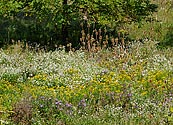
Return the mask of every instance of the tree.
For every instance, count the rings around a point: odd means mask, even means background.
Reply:
[[[3,0],[0,4],[0,16],[4,18],[4,17],[10,21],[10,24],[6,27],[12,27],[16,30],[10,30],[11,34],[15,34],[16,40],[20,38],[27,41],[36,42],[43,45],[49,45],[53,46],[55,44],[61,44],[65,45],[71,42],[76,45],[78,45],[80,32],[80,28],[79,26],[81,22],[92,24],[96,24],[102,27],[110,27],[115,30],[120,27],[124,24],[129,23],[136,22],[140,23],[143,20],[149,15],[156,11],[158,5],[152,4],[150,0]],[[20,31],[22,28],[26,28],[24,35],[19,35],[17,31]]]
[[[62,37],[62,41],[64,45],[67,45],[68,41],[68,21],[67,23],[68,19],[68,11],[67,13],[68,7],[67,0],[63,0],[63,6],[62,4],[63,8],[63,9],[62,13],[64,21],[62,23],[62,32],[63,36]]]

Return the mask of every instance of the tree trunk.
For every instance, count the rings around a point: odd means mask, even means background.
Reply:
[[[62,42],[64,46],[67,46],[68,42],[68,24],[67,23],[68,19],[67,6],[67,0],[63,0],[63,17],[65,21],[62,23]]]

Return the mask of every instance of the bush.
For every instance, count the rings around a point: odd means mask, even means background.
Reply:
[[[110,1],[104,0],[100,1],[100,0],[80,0],[71,1],[70,3],[65,0],[37,0],[21,1],[17,0],[17,1],[10,0],[7,2],[1,2],[0,7],[0,26],[2,26],[2,31],[0,31],[0,42],[7,43],[13,40],[22,40],[26,42],[31,45],[35,46],[35,44],[41,46],[49,46],[52,50],[57,44],[66,45],[72,43],[73,47],[79,46],[79,38],[81,34],[80,28],[79,26],[81,22],[86,22],[90,24],[94,24],[94,30],[96,24],[102,27],[111,27],[114,31],[118,28],[122,29],[122,25],[129,23],[136,22],[140,22],[157,10],[157,5],[151,4],[150,0],[142,1],[144,0],[137,0],[139,1],[133,0],[128,1],[122,0],[117,2],[117,0],[108,0]],[[87,31],[87,27],[83,29]]]
[[[166,47],[164,46],[169,46],[173,47],[173,24],[171,24],[168,28],[168,30],[164,38],[164,41],[159,45]]]

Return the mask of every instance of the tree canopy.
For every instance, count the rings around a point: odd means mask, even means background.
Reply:
[[[3,0],[0,4],[0,25],[2,28],[0,32],[0,42],[10,42],[11,39],[18,40],[18,39],[28,41],[32,43],[36,42],[43,45],[48,45],[61,44],[65,45],[69,42],[75,43],[77,45],[79,41],[80,32],[80,26],[79,26],[81,22],[86,22],[90,24],[96,24],[103,27],[106,26],[115,29],[120,26],[127,23],[137,22],[139,23],[147,17],[157,10],[157,5],[152,4],[150,0]]]

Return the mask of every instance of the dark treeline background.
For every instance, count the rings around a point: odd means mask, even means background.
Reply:
[[[146,18],[158,9],[156,4],[151,4],[151,0],[1,0],[0,5],[0,46],[7,45],[13,41],[17,41],[19,40],[32,46],[39,45],[49,49],[53,49],[57,46],[61,45],[65,45],[65,47],[68,43],[72,43],[73,48],[77,48],[81,45],[80,41],[81,35],[81,31],[84,30],[88,34],[92,34],[95,29],[107,29],[106,34],[110,36],[116,36],[118,31],[123,30],[123,25],[129,23],[135,22],[139,23],[143,20],[147,20],[152,21],[152,19]]]

